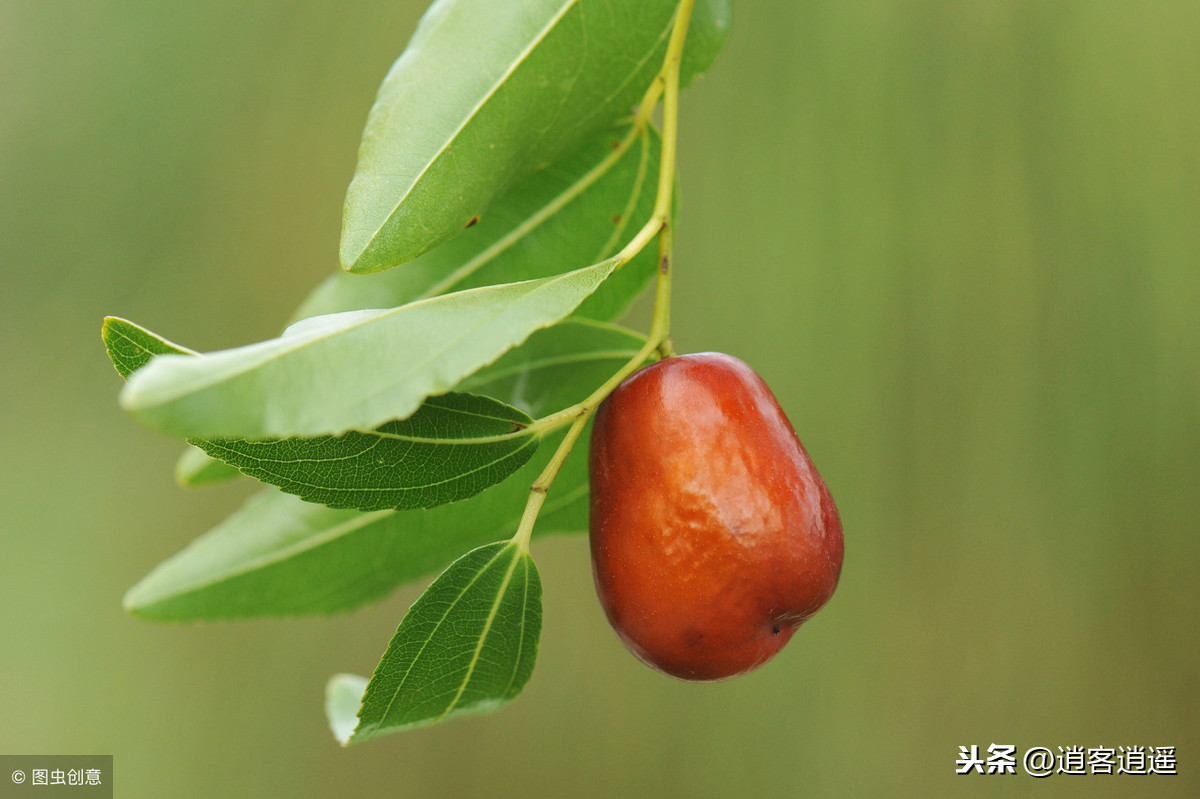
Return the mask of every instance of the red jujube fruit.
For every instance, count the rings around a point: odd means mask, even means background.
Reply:
[[[797,627],[827,602],[837,586],[843,555],[842,527],[833,499],[769,388],[747,364],[726,354],[704,353],[667,358],[630,376],[600,405],[595,420],[590,449],[590,541],[596,589],[611,625],[629,649],[649,666],[685,680],[717,680],[745,673],[765,663],[791,638]]]

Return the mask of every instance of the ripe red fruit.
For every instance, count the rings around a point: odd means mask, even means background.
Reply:
[[[748,672],[769,660],[834,593],[842,565],[843,539],[839,516],[830,494],[769,388],[747,364],[726,354],[702,353],[668,358],[631,375],[608,398],[597,411],[590,447],[590,539],[596,588],[611,625],[629,649],[646,664],[686,680],[718,680]]]

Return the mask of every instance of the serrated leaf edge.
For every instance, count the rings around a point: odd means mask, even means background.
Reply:
[[[454,709],[470,681],[501,604],[507,592],[517,565],[527,556],[516,542],[510,541],[502,545],[484,565],[480,567],[447,608],[410,662],[378,720],[365,727],[361,723],[361,706],[359,712],[360,726],[355,729],[349,739],[352,744],[358,736],[369,737],[380,730],[380,726],[390,713],[413,669],[446,620],[470,590],[499,559],[511,551],[513,557],[493,602],[469,665],[454,697],[440,715],[435,718],[421,721],[424,726],[439,723]],[[522,605],[523,609],[528,607],[528,589],[526,589],[526,598]],[[522,612],[522,630],[526,615]],[[513,675],[505,694],[510,690]],[[524,636],[520,641],[523,648]],[[520,663],[519,657],[515,662]]]

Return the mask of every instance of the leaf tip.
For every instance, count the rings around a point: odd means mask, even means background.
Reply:
[[[236,468],[222,461],[212,458],[202,449],[190,443],[175,462],[174,477],[178,486],[189,489],[202,487],[236,478],[240,473]]]
[[[164,591],[160,574],[163,564],[161,564],[128,589],[122,598],[122,609],[131,616],[143,621],[160,622],[199,620],[174,614],[169,610],[169,603],[173,597],[171,591]]]
[[[371,238],[358,235],[353,228],[344,223],[339,248],[339,260],[342,271],[352,274],[366,274],[380,271],[402,262],[393,258],[389,259],[380,257],[379,248],[374,246]]]
[[[145,581],[143,580],[128,589],[122,598],[122,609],[128,614],[135,617],[143,619],[148,619],[152,617],[145,612],[147,605],[142,596],[143,592],[143,586]]]
[[[368,274],[384,271],[411,261],[466,228],[452,227],[435,235],[421,235],[428,232],[414,229],[402,230],[394,218],[389,218],[381,228],[368,233],[362,233],[344,219],[339,251],[340,264],[343,271],[354,274]],[[471,227],[475,222],[468,222],[466,227]]]
[[[325,697],[325,707],[327,718],[332,734],[341,746],[346,747],[355,742],[354,735],[359,722],[358,715],[364,693],[368,682],[367,678],[354,674],[340,673],[332,676],[326,684]]]
[[[122,388],[118,395],[118,405],[122,410],[135,415],[139,407],[139,397],[136,383],[129,382],[129,377],[133,377],[131,372],[125,384]]]
[[[369,248],[358,253],[351,258],[346,258],[344,254],[341,263],[342,270],[347,273],[360,275],[371,274],[384,271],[403,262],[395,259],[380,257]]]

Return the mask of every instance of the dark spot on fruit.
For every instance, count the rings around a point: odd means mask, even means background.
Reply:
[[[683,639],[686,646],[690,648],[700,648],[704,646],[704,634],[701,630],[694,628],[689,628],[683,632]]]
[[[774,624],[771,631],[773,635],[779,635],[781,632],[781,628],[779,624]]]

